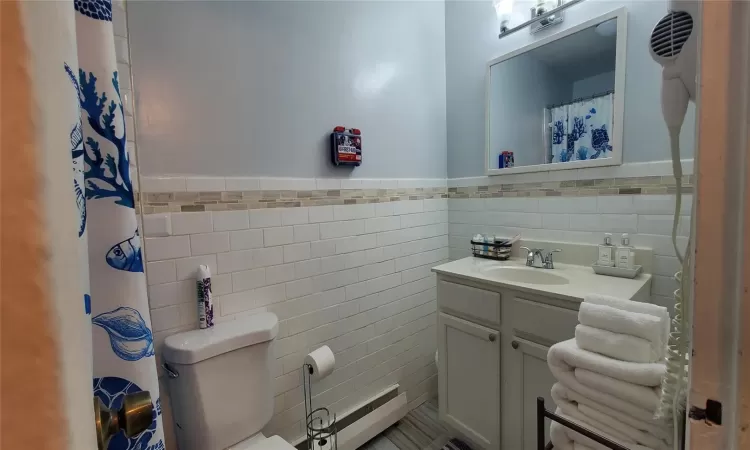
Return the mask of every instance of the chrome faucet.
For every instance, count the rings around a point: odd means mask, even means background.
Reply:
[[[545,255],[543,249],[535,248],[522,247],[519,247],[527,251],[526,262],[526,266],[537,268],[554,269],[553,253],[563,251],[560,249],[555,249],[550,251]]]

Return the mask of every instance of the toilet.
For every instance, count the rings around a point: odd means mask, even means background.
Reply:
[[[172,373],[168,379],[168,383],[177,438],[180,450],[294,450],[293,446],[278,436],[266,437],[259,431],[272,419],[274,411],[273,343],[278,331],[278,319],[273,313],[262,313],[218,324],[209,329],[195,330],[180,333],[166,337],[163,354],[166,365]]]

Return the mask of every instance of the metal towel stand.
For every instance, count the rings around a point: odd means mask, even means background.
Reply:
[[[537,397],[537,450],[549,450],[553,449],[552,443],[546,443],[545,434],[545,418],[548,418],[589,438],[604,446],[614,450],[630,450],[625,447],[585,428],[550,411],[546,410],[543,397]]]

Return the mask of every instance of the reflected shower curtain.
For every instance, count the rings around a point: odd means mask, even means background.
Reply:
[[[69,108],[60,114],[69,125],[69,146],[72,158],[73,176],[72,182],[78,214],[79,263],[81,267],[84,298],[80,306],[82,313],[90,317],[92,325],[93,391],[107,407],[118,410],[125,394],[142,390],[150,391],[154,407],[153,421],[147,431],[130,439],[120,433],[111,440],[108,450],[164,450],[160,402],[144,270],[126,143],[126,132],[115,56],[111,0],[72,0],[57,4],[57,20],[67,22],[62,28],[72,28],[64,37],[50,32],[49,39],[67,39],[66,52],[58,53],[60,70],[69,80],[70,91],[59,93],[70,98]]]
[[[572,148],[572,160],[590,160],[607,158],[611,157],[612,147],[609,142],[612,128],[612,105],[613,93],[583,101],[574,103],[569,106],[569,144]]]
[[[613,119],[613,94],[612,93],[556,107],[549,107],[552,135],[549,162],[556,163],[607,158],[611,157],[612,148],[610,141]]]
[[[552,145],[549,163],[562,162],[570,161],[572,156],[572,150],[570,153],[567,148],[568,126],[568,105],[551,108],[552,134]]]

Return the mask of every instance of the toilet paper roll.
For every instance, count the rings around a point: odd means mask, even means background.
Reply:
[[[303,362],[310,365],[313,371],[311,377],[315,380],[323,378],[329,375],[333,372],[335,365],[335,358],[333,353],[329,347],[325,345],[307,354]]]

